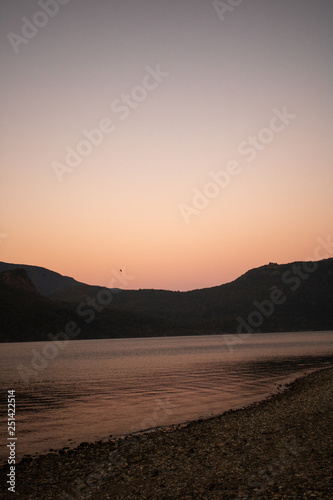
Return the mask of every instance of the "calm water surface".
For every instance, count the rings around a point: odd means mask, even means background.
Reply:
[[[93,441],[123,434],[215,415],[232,408],[237,408],[258,400],[277,390],[277,386],[320,367],[333,366],[333,332],[308,332],[304,333],[255,334],[234,342],[237,337],[227,340],[222,336],[208,336],[72,341],[55,350],[53,342],[20,343],[2,344],[0,358],[2,407],[0,424],[1,442],[6,443],[7,434],[6,409],[7,391],[13,388],[16,392],[17,457],[76,445],[83,441]],[[2,445],[0,460],[7,460],[8,454],[6,447]],[[26,373],[24,381],[23,366]]]

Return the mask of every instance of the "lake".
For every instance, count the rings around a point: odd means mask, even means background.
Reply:
[[[26,454],[32,455],[67,446],[75,446],[84,441],[92,441],[187,421],[219,414],[229,409],[235,409],[261,399],[280,389],[278,385],[283,384],[301,375],[322,367],[333,366],[333,332],[294,332],[270,334],[252,334],[244,337],[200,336],[72,341],[67,343],[39,342],[2,344],[0,357],[2,406],[0,428],[2,443],[7,443],[7,390],[16,390],[16,452],[18,460]],[[3,445],[0,458],[2,462],[8,459],[8,449]]]

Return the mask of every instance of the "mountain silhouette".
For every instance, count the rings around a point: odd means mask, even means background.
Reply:
[[[320,330],[333,330],[333,258],[315,262],[296,262],[281,265],[272,263],[250,270],[232,282],[214,287],[184,292],[177,292],[162,290],[130,290],[110,289],[85,284],[40,267],[0,263],[0,319],[1,325],[0,342],[12,342],[39,340],[50,340],[49,333],[55,334],[63,331],[70,322],[75,323],[79,332],[75,338],[79,339],[94,338],[112,338],[181,335],[212,334]]]

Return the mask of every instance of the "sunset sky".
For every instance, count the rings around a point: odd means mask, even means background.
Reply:
[[[319,237],[324,238],[333,233],[333,166],[332,162],[333,70],[333,0],[249,0],[217,2],[202,0],[2,0],[0,9],[2,89],[1,134],[0,261],[42,266],[87,283],[107,286],[115,270],[121,269],[132,277],[127,288],[150,288],[185,290],[219,285],[234,279],[249,269],[272,262],[283,263],[312,258]]]

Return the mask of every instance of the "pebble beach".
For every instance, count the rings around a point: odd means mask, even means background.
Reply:
[[[241,409],[229,411],[219,416],[157,430],[153,432],[113,439],[107,442],[83,443],[74,449],[64,449],[34,458],[24,458],[15,467],[16,484],[14,493],[8,491],[7,477],[8,465],[1,468],[1,498],[74,500],[79,499],[284,499],[333,499],[333,368],[326,368],[304,376],[289,384],[283,390],[262,401]]]

